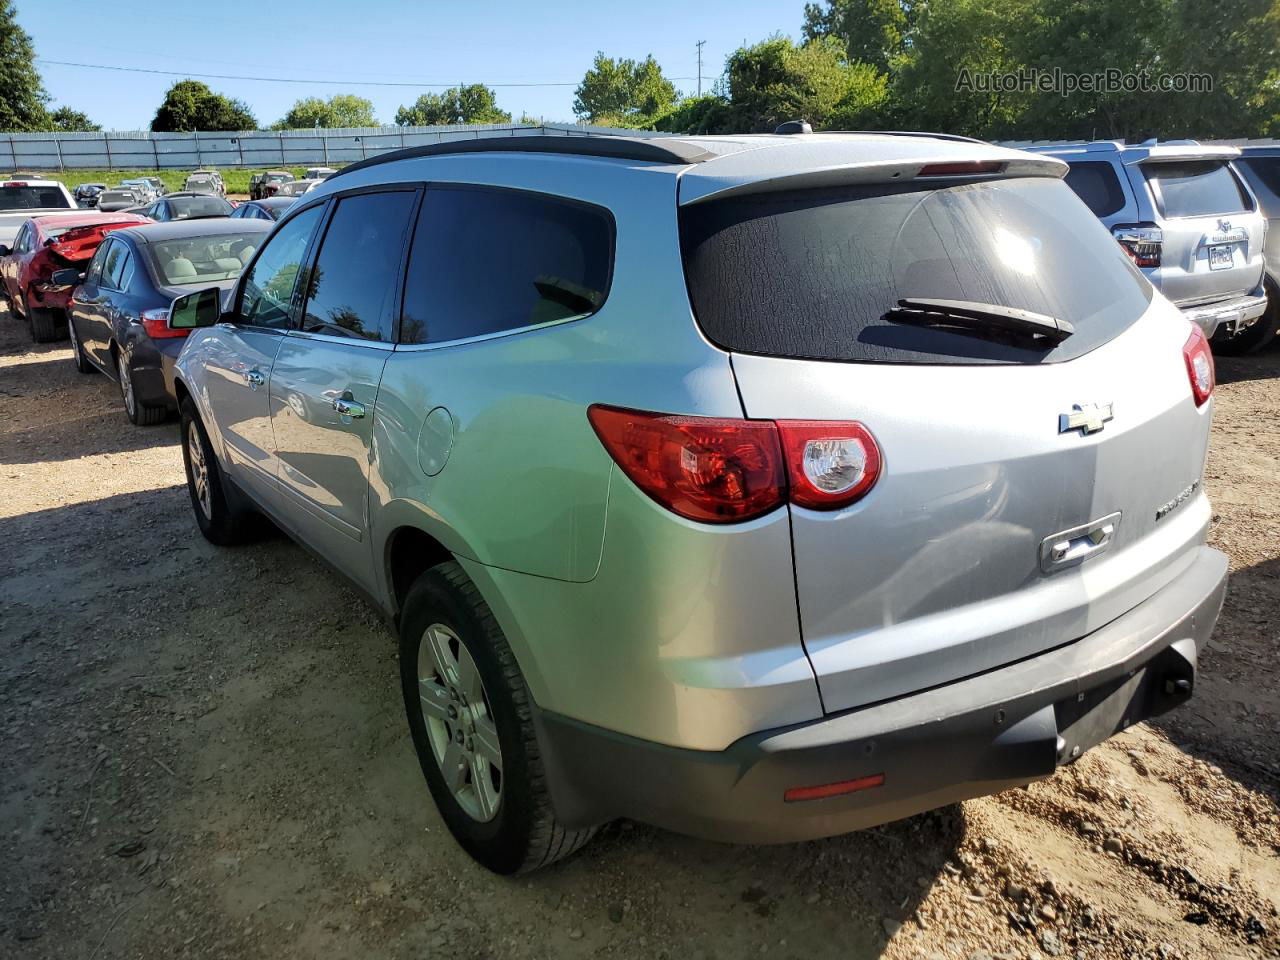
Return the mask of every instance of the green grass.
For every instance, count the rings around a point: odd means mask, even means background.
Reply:
[[[64,183],[71,190],[79,183],[99,182],[114,186],[124,180],[145,177],[159,177],[169,192],[182,190],[190,170],[162,170],[148,169],[126,170],[75,170],[41,172],[33,170],[29,171]],[[254,174],[272,170],[287,170],[300,179],[308,167],[296,167],[229,168],[219,169],[225,183],[228,194],[248,194],[250,177]]]

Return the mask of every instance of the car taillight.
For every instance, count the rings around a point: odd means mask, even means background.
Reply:
[[[147,334],[153,339],[186,337],[189,331],[185,329],[170,329],[167,325],[169,314],[169,309],[153,309],[141,311],[140,317],[142,325]]]
[[[1123,249],[1138,267],[1159,267],[1161,263],[1163,237],[1161,228],[1151,224],[1116,225],[1112,230],[1114,237]]]
[[[788,501],[815,510],[833,510],[849,505],[867,494],[880,474],[881,452],[869,431],[859,423],[812,421],[774,421],[668,415],[595,405],[588,409],[589,420],[609,454],[635,484],[659,504],[688,519],[711,523],[735,523],[763,515]]]
[[[1212,394],[1216,383],[1214,363],[1209,343],[1201,328],[1193,324],[1191,333],[1183,347],[1183,353],[1195,403],[1198,408],[1208,401]]]

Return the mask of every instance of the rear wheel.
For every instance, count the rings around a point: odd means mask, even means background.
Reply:
[[[441,815],[456,840],[478,862],[499,875],[536,869],[576,852],[596,830],[568,830],[559,823],[552,808],[532,719],[529,694],[506,639],[479,591],[458,564],[451,561],[429,569],[410,587],[401,616],[400,660],[403,692],[409,724],[424,776]]]
[[[235,498],[228,496],[227,483],[222,473],[207,434],[193,402],[188,398],[182,404],[180,413],[182,452],[189,493],[196,520],[203,536],[211,542],[223,546],[238,544],[252,539],[254,515],[235,502]]]
[[[62,325],[57,320],[54,311],[34,306],[29,293],[25,299],[26,314],[33,341],[39,343],[52,342],[62,338],[63,333]]]
[[[126,351],[117,348],[116,353],[117,376],[127,416],[134,425],[149,426],[161,423],[169,415],[166,405],[156,405],[144,403],[138,396],[136,386],[133,380],[129,357]]]

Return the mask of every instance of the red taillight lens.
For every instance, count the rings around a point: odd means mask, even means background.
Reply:
[[[1004,167],[1004,163],[1000,161],[965,161],[957,162],[928,164],[921,167],[917,174],[918,177],[933,176],[966,176],[999,173]]]
[[[867,428],[858,422],[773,421],[667,415],[595,405],[588,409],[589,420],[606,449],[630,479],[659,504],[688,519],[713,523],[732,523],[761,516],[788,501],[814,510],[835,510],[859,500],[873,487],[881,471],[882,458],[876,441]]]
[[[811,509],[832,510],[845,507],[863,497],[875,483],[880,473],[881,459],[878,445],[869,431],[859,422],[777,421],[788,472],[791,502]]]
[[[1200,327],[1193,324],[1191,333],[1183,348],[1183,353],[1191,385],[1194,400],[1197,407],[1202,406],[1212,395],[1216,381],[1213,357],[1208,341]]]
[[[711,523],[730,523],[754,518],[773,510],[784,502],[786,481],[776,429],[773,422],[665,415],[594,405],[588,409],[589,420],[607,451],[632,481],[659,504],[688,519]]]
[[[190,332],[186,329],[170,329],[167,325],[169,313],[168,309],[143,310],[140,316],[143,328],[152,339],[174,338],[185,337]]]
[[[1151,224],[1133,224],[1131,225],[1117,225],[1112,231],[1114,237],[1136,266],[1146,268],[1159,267],[1161,263],[1163,236],[1161,228]]]

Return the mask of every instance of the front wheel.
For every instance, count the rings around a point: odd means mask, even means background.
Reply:
[[[424,775],[441,815],[456,840],[480,865],[503,875],[536,869],[574,853],[594,834],[595,828],[568,830],[558,822],[552,807],[532,719],[529,693],[503,633],[472,581],[456,562],[450,561],[429,569],[411,586],[401,614],[400,661],[403,692],[410,730]]]
[[[189,494],[197,524],[203,536],[212,543],[223,546],[238,544],[252,539],[252,514],[237,505],[228,495],[227,484],[217,461],[210,441],[193,402],[188,398],[182,403],[180,415],[182,450]]]

